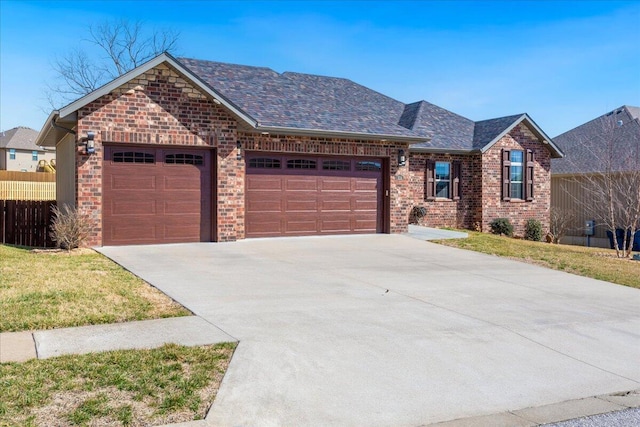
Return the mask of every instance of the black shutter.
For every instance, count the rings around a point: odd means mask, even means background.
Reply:
[[[502,189],[502,201],[510,201],[511,197],[510,174],[511,163],[510,165],[510,150],[502,149],[502,180],[503,184]]]
[[[427,160],[426,167],[427,167],[426,172],[426,200],[430,201],[435,200],[435,162],[432,160]]]
[[[452,196],[453,200],[460,200],[461,196],[461,161],[453,161],[453,168],[452,191]]]
[[[525,183],[526,201],[533,201],[534,177],[534,154],[532,150],[527,150],[526,155]]]

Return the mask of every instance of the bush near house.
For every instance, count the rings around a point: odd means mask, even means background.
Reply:
[[[493,220],[490,224],[491,232],[494,234],[509,236],[512,236],[514,228],[509,219],[505,218],[498,218]]]
[[[525,225],[525,233],[524,238],[527,240],[538,241],[542,240],[543,233],[542,226],[541,222],[535,219],[529,219]]]

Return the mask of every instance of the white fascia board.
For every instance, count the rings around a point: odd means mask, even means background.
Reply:
[[[524,113],[521,117],[516,120],[507,128],[497,136],[489,143],[482,147],[480,150],[483,154],[488,150],[503,137],[511,131],[516,126],[526,120],[526,124],[537,134],[537,136],[541,139],[543,144],[551,146],[551,151],[560,157],[564,157],[564,153],[557,147],[551,138],[546,135],[528,115],[529,114]]]

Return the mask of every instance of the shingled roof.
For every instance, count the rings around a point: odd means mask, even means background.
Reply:
[[[405,136],[420,139],[420,135],[398,124],[404,109],[404,104],[347,79],[288,72],[278,73],[268,68],[246,66],[184,58],[177,60],[199,77],[208,86],[223,95],[231,102],[257,121],[260,126],[297,129],[348,132],[376,135]]]
[[[496,140],[495,135],[501,136],[524,119],[543,142],[549,143],[553,156],[561,156],[560,152],[527,115],[510,116],[476,123],[452,112],[424,101],[406,104],[347,79],[290,72],[279,73],[269,68],[240,65],[186,58],[177,59],[164,53],[61,109],[52,112],[38,138],[38,145],[53,146],[75,125],[77,110],[150,69],[164,63],[192,81],[217,102],[222,104],[238,117],[245,128],[260,132],[278,132],[314,135],[395,140],[413,144],[410,149],[421,151],[455,151],[465,153],[487,150]]]
[[[640,149],[640,107],[622,106],[558,136],[553,139],[563,150],[566,154],[565,158],[552,160],[552,174],[579,174],[605,172],[609,170],[618,172],[635,170],[639,167]]]
[[[17,127],[0,133],[0,148],[4,148],[33,151],[34,150],[43,151],[43,148],[36,145],[35,142],[38,132],[28,127]]]

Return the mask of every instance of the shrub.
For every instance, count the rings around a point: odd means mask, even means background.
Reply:
[[[514,235],[513,234],[513,226],[510,221],[506,218],[498,218],[493,220],[490,224],[491,232],[495,234],[510,236]]]
[[[57,207],[53,208],[54,219],[51,228],[51,237],[56,242],[57,246],[63,249],[69,250],[80,247],[89,235],[90,228],[90,222],[86,217],[80,214],[76,208],[63,205],[61,209]]]
[[[524,237],[526,240],[537,241],[541,241],[543,233],[541,221],[534,219],[528,219],[525,225],[525,232]]]

